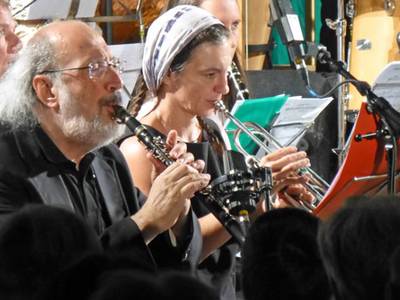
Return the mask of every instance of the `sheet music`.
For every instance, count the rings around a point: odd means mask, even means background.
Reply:
[[[386,65],[381,72],[380,72],[375,81],[374,86],[381,84],[400,84],[400,63],[399,61],[395,61]]]
[[[400,112],[400,62],[398,61],[387,64],[378,76],[372,88],[372,89],[378,96],[383,97],[393,106],[393,108]]]
[[[37,0],[28,7],[14,17],[18,20],[29,20],[52,19],[63,19],[67,17],[69,13],[72,1],[79,1],[79,6],[78,11],[76,17],[90,17],[94,16],[98,1],[99,0],[64,0],[60,1],[52,0]],[[15,13],[31,2],[31,0],[12,0],[11,2],[12,12]]]
[[[290,97],[282,108],[278,117],[275,121],[270,132],[283,146],[296,145],[307,130],[307,129],[313,125],[315,120],[318,116],[329,104],[334,98],[312,98]]]
[[[92,17],[95,15],[96,7],[97,9],[98,0],[80,0],[80,3],[78,11],[76,17],[79,18],[88,17]]]
[[[128,90],[131,95],[142,65],[143,54],[144,48],[144,44],[140,43],[136,43],[134,44],[128,44],[110,45],[108,46],[112,54],[117,57],[124,61],[124,71],[121,76],[124,84]],[[129,97],[126,93],[122,93],[122,103],[125,108],[128,103]]]
[[[308,123],[313,122],[316,118],[326,107],[334,98],[311,98],[293,97],[289,97],[285,104],[282,108],[278,117],[272,127],[294,124],[292,123]]]

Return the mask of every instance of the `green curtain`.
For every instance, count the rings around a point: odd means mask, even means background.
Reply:
[[[275,45],[271,55],[272,64],[273,66],[280,65],[289,65],[290,63],[288,53],[285,45],[283,44],[281,39],[276,28],[272,28],[272,39]],[[293,9],[299,17],[300,23],[304,37],[306,37],[306,0],[291,0],[292,5]],[[319,43],[319,38],[321,26],[320,7],[321,9],[321,0],[312,0],[315,1],[316,13],[315,20],[316,18],[315,26],[316,38],[315,42]]]

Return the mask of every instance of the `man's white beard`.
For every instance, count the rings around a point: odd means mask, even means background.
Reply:
[[[64,135],[68,138],[77,142],[88,145],[93,150],[108,144],[116,140],[123,135],[125,128],[115,122],[105,123],[98,114],[94,119],[89,120],[84,117],[80,111],[80,107],[77,105],[78,101],[85,101],[82,99],[74,99],[67,87],[62,83],[58,85],[59,92],[60,110],[57,122]],[[102,102],[103,98],[99,103],[103,103]]]

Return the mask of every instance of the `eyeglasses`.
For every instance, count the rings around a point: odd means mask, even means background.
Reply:
[[[86,66],[71,68],[58,69],[50,70],[46,70],[39,73],[37,74],[52,73],[61,72],[73,70],[82,70],[87,69],[88,71],[88,75],[90,79],[101,78],[105,73],[108,69],[110,67],[114,68],[121,75],[124,71],[124,61],[122,61],[118,58],[117,57],[113,57],[109,59],[104,59],[96,61],[90,63]]]

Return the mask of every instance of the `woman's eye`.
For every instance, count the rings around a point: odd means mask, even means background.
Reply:
[[[208,78],[211,78],[215,76],[215,73],[213,72],[211,73],[207,73],[204,75]]]

